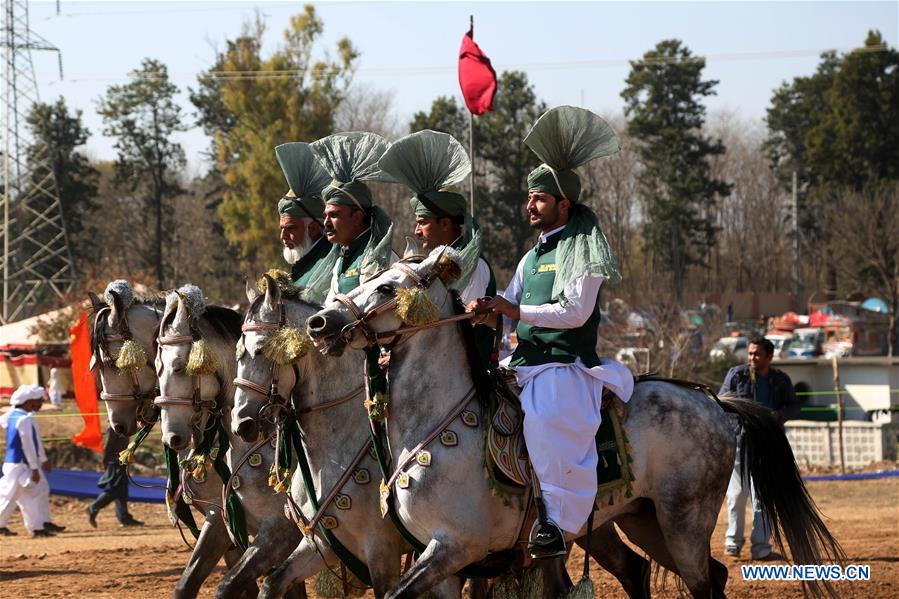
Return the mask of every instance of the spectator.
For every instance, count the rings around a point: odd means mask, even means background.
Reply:
[[[25,525],[34,537],[46,537],[66,529],[50,522],[49,507],[49,487],[45,474],[41,475],[41,468],[46,473],[50,473],[51,467],[40,439],[40,435],[34,413],[40,410],[45,394],[44,388],[38,385],[21,385],[13,394],[9,404],[14,408],[0,419],[0,423],[6,430],[6,454],[3,466],[3,476],[0,480],[0,536],[13,536],[17,534],[6,527],[17,504],[22,513]]]
[[[120,435],[109,428],[107,432],[107,439],[102,460],[107,469],[98,481],[97,486],[103,491],[86,509],[89,521],[92,527],[97,528],[96,517],[100,510],[114,501],[117,518],[123,527],[142,526],[143,522],[136,520],[128,511],[127,503],[129,483],[126,466],[119,461],[119,454],[128,447],[128,437]]]
[[[775,418],[782,423],[799,415],[799,405],[789,376],[782,371],[771,366],[774,349],[772,342],[764,337],[753,337],[748,344],[748,363],[730,369],[718,394],[736,396],[758,402],[771,409]],[[770,544],[771,530],[770,520],[757,499],[752,481],[741,464],[739,448],[742,443],[742,431],[738,437],[738,451],[727,493],[728,513],[728,526],[725,542],[725,554],[738,558],[744,541],[745,511],[747,496],[751,495],[753,518],[751,533],[751,555],[754,560],[772,559],[772,549]]]

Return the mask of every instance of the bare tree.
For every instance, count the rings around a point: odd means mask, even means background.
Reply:
[[[870,187],[860,191],[832,191],[830,200],[824,203],[821,218],[830,235],[829,251],[835,262],[840,281],[853,287],[841,289],[844,293],[859,292],[884,298],[890,306],[890,331],[889,354],[893,355],[899,337],[896,315],[899,310],[899,185],[893,184],[886,187]]]

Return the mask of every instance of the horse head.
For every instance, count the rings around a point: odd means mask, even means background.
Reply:
[[[159,312],[153,303],[135,302],[133,289],[127,281],[117,280],[108,284],[102,300],[90,293],[94,321],[91,336],[92,355],[90,368],[98,370],[101,386],[101,397],[106,405],[110,427],[118,434],[129,436],[135,433],[139,423],[148,424],[156,420],[157,413],[152,403],[158,381],[149,359],[155,350],[155,334],[159,320]]]
[[[160,322],[157,341],[156,367],[159,378],[159,395],[155,402],[161,409],[162,431],[164,444],[177,451],[187,447],[192,443],[195,449],[203,437],[227,412],[232,387],[230,381],[235,369],[235,358],[231,349],[239,333],[237,315],[234,311],[218,307],[207,307],[200,289],[192,285],[186,285],[167,295],[165,311]]]
[[[275,279],[267,274],[263,278],[264,292],[260,292],[255,285],[248,282],[246,288],[247,298],[250,304],[244,319],[241,338],[236,345],[237,375],[235,382],[234,405],[232,409],[232,432],[248,442],[255,440],[262,434],[270,434],[272,428],[288,406],[287,401],[299,378],[296,363],[308,350],[308,339],[299,327],[288,319],[282,291]]]
[[[400,260],[365,282],[347,295],[338,295],[320,311],[310,317],[306,323],[308,334],[320,351],[329,355],[341,355],[347,347],[361,349],[391,338],[392,333],[404,326],[412,327],[428,324],[452,313],[452,304],[447,285],[460,276],[460,269],[455,251],[446,247],[437,247],[422,261],[418,262],[416,258]]]

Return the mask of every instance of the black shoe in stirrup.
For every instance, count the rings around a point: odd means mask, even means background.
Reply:
[[[549,519],[543,521],[537,520],[533,526],[529,537],[528,548],[530,555],[534,559],[548,559],[566,555],[567,549],[562,530]]]

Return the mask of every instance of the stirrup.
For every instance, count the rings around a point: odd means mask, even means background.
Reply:
[[[532,559],[549,559],[566,555],[567,549],[563,533],[559,526],[548,519],[542,521],[539,519],[533,523],[529,536],[528,545],[528,550]]]

